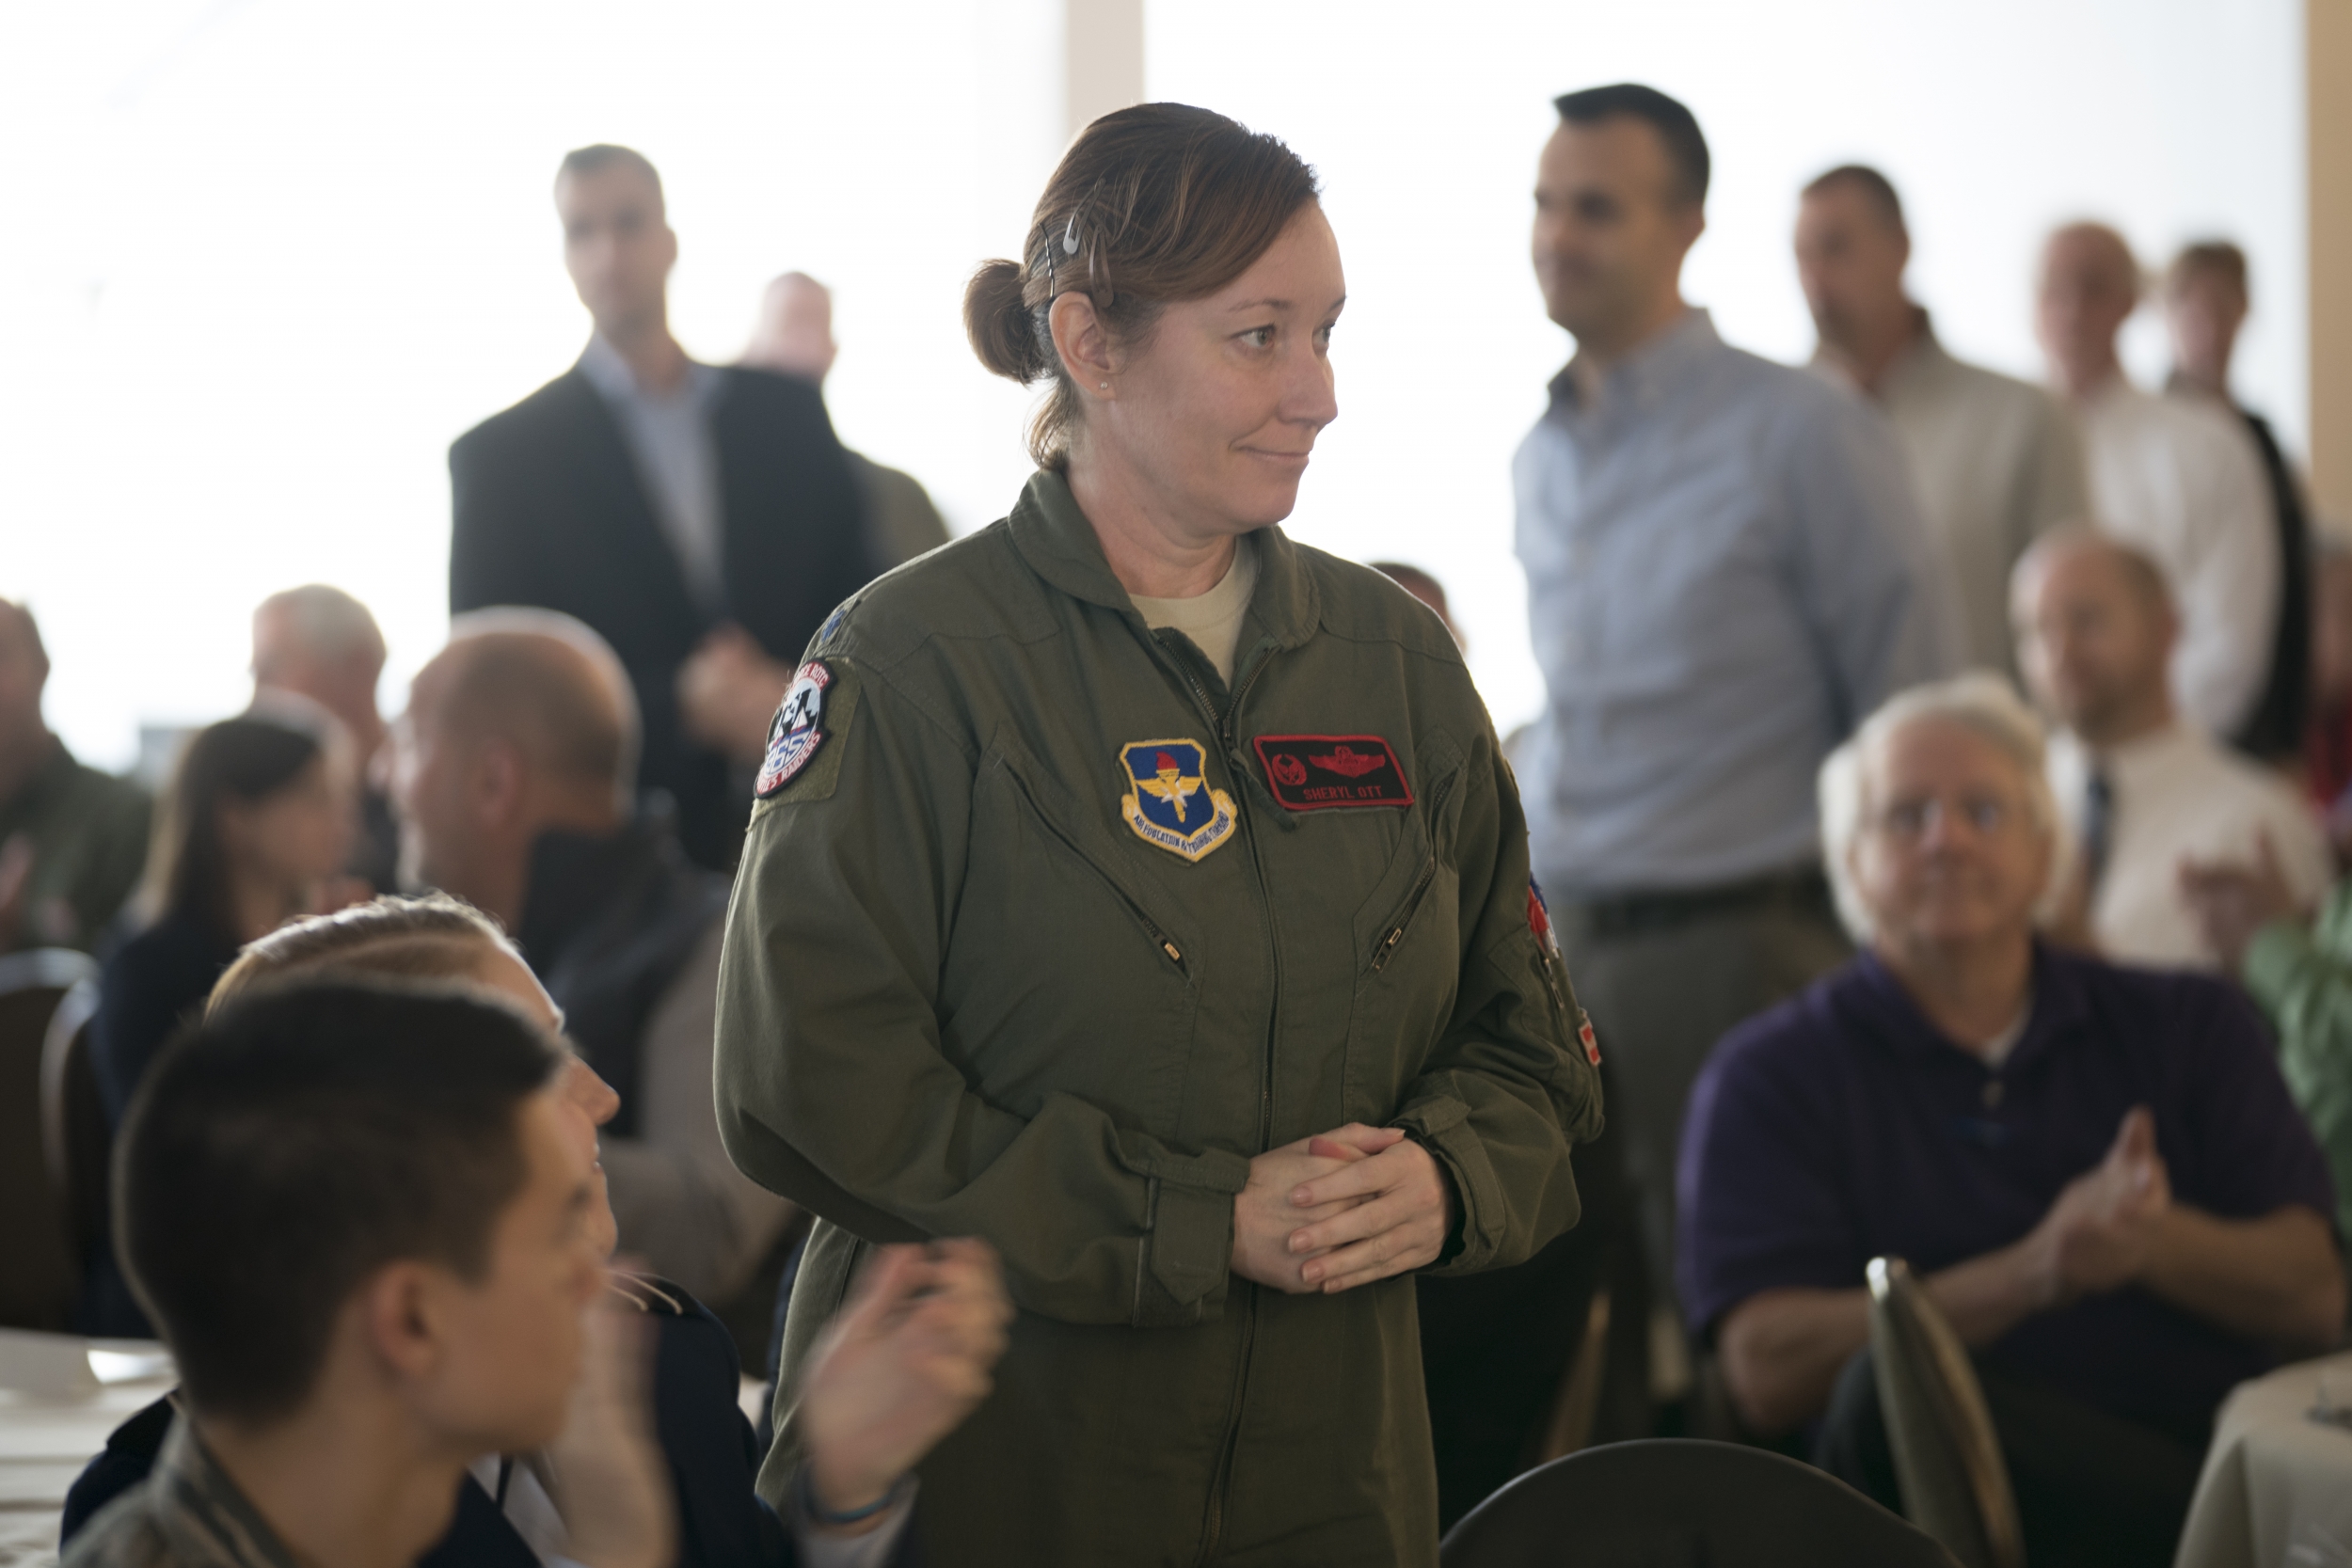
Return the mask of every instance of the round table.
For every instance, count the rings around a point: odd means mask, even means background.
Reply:
[[[2173,1568],[2352,1568],[2352,1428],[2311,1417],[2324,1392],[2330,1405],[2352,1406],[2352,1353],[2293,1365],[2237,1387],[2222,1407]]]

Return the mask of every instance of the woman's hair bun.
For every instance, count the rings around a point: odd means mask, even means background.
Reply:
[[[963,305],[964,322],[969,341],[978,359],[991,372],[1027,386],[1044,376],[1049,370],[1025,294],[1023,267],[1013,261],[1000,259],[984,262],[976,270],[967,286]]]

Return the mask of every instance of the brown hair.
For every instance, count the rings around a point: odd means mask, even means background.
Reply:
[[[2197,276],[2217,276],[2232,287],[2242,301],[2249,297],[2248,265],[2244,252],[2237,245],[2226,240],[2208,240],[2186,245],[2170,263],[2166,279],[2166,293],[2177,294]]]
[[[289,924],[247,944],[215,984],[207,1004],[207,1016],[248,991],[292,979],[361,975],[407,979],[454,979],[469,974],[485,951],[515,952],[498,923],[470,905],[444,894],[412,897],[386,896],[333,913]]]
[[[1890,181],[1876,168],[1865,165],[1850,164],[1831,168],[1807,183],[1800,195],[1809,198],[1842,185],[1851,186],[1860,191],[1876,210],[1880,218],[1895,232],[1907,235],[1907,226],[1900,199]]]
[[[233,942],[235,924],[230,906],[231,868],[218,817],[225,802],[257,803],[294,786],[328,751],[331,721],[301,704],[284,703],[205,726],[184,745],[155,814],[139,908],[149,919],[174,916],[193,921]]]
[[[308,984],[270,990],[184,1028],[147,1072],[131,1102],[116,1154],[115,1232],[135,1291],[172,1350],[188,1399],[198,1416],[262,1426],[295,1414],[315,1392],[343,1307],[373,1274],[396,1260],[425,1259],[478,1283],[493,1265],[498,1221],[531,1176],[519,1118],[523,1103],[565,1069],[561,1046],[515,1009],[482,994],[420,987]]]
[[[1041,467],[1061,467],[1083,404],[1052,341],[1049,311],[1057,293],[1084,292],[1115,341],[1143,342],[1167,304],[1208,296],[1239,277],[1271,246],[1297,211],[1319,197],[1315,172],[1282,142],[1204,108],[1158,103],[1120,110],[1093,120],[1070,147],[1038,202],[1022,261],[995,260],[981,264],[967,286],[963,311],[967,334],[978,359],[993,372],[1027,386],[1051,377],[1056,387],[1027,432],[1030,454]]]
[[[649,159],[633,149],[616,144],[594,144],[567,151],[559,166],[557,183],[565,179],[590,176],[609,166],[624,166],[635,170],[651,184],[658,209],[664,208],[666,199],[659,172]]]

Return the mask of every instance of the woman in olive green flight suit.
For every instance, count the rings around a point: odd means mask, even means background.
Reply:
[[[1390,581],[1282,535],[1316,433],[1337,414],[1327,347],[1344,283],[1310,170],[1280,144],[1200,109],[1149,104],[1098,119],[1074,144],[1042,198],[1024,260],[983,267],[966,297],[967,327],[992,371],[1053,387],[1031,440],[1041,466],[1009,518],[871,584],[820,631],[776,720],[730,916],[720,993],[718,1093],[727,1147],[741,1168],[820,1215],[791,1305],[771,1488],[788,1473],[792,1373],[870,1245],[975,1233],[996,1246],[1020,1312],[993,1396],[919,1470],[927,1549],[942,1563],[1434,1563],[1437,1511],[1410,1273],[1478,1270],[1520,1261],[1578,1217],[1568,1148],[1598,1131],[1597,1073],[1529,875],[1522,813],[1489,721],[1445,626]]]

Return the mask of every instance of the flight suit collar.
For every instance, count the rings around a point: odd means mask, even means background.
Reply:
[[[1052,586],[1078,599],[1130,615],[1136,614],[1133,599],[1109,568],[1095,530],[1077,504],[1062,473],[1043,468],[1033,475],[1009,518],[1011,540],[1026,563]],[[1268,526],[1253,534],[1258,549],[1259,578],[1249,609],[1257,623],[1279,647],[1296,647],[1310,640],[1319,620],[1319,597],[1297,546],[1277,526]]]
[[[149,1481],[145,1506],[167,1549],[168,1560],[186,1568],[299,1568],[294,1553],[212,1457],[184,1414],[174,1420]]]

